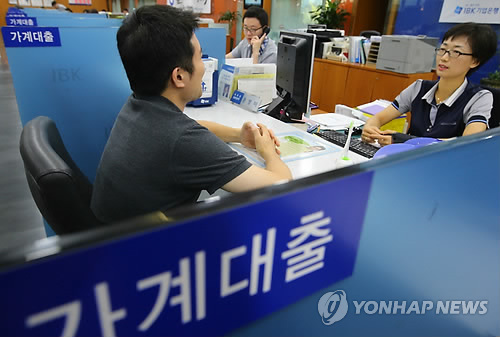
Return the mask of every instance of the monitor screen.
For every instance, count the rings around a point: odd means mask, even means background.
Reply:
[[[276,82],[279,97],[272,102],[265,112],[284,121],[297,120],[301,120],[304,114],[309,115],[310,111],[309,107],[313,65],[314,59],[315,38],[314,34],[300,32],[280,31],[280,40],[278,44],[277,69]]]
[[[244,9],[247,9],[251,7],[252,6],[263,7],[263,0],[244,0]]]

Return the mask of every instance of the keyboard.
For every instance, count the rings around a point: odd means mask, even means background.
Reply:
[[[372,158],[379,149],[378,147],[365,143],[358,139],[351,138],[349,150],[367,158]],[[326,140],[332,143],[341,147],[344,147],[348,136],[342,133],[337,132],[333,130],[321,130],[317,135]]]

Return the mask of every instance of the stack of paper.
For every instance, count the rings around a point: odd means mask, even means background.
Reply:
[[[368,114],[372,116],[383,110],[392,103],[388,102],[390,101],[382,100],[378,100],[358,106],[357,109],[361,111],[366,114]]]
[[[366,38],[365,38],[361,36],[350,36],[349,39],[349,62],[353,63],[366,64],[367,54],[364,46],[365,42],[367,42]]]
[[[231,63],[238,65],[224,64],[219,75],[218,92],[220,100],[226,101],[230,100],[235,90],[246,92],[261,97],[262,104],[269,103],[273,98],[277,97],[276,90],[276,64],[248,64],[247,60],[233,61],[237,59],[230,59]]]
[[[360,63],[360,41],[364,38],[360,36],[350,36],[349,39],[349,46],[350,44],[349,53],[349,62],[354,63]]]
[[[276,96],[275,84],[275,80],[272,78],[241,78],[241,76],[238,80],[238,90],[252,94],[260,97],[261,101],[260,105],[263,105],[271,103],[273,99],[273,96]]]
[[[353,122],[355,127],[363,125],[365,123],[361,120],[355,119],[336,113],[329,113],[325,114],[321,114],[313,115],[309,118],[313,121],[319,124],[321,129],[327,129],[340,130],[349,127],[350,123]]]
[[[389,106],[391,102],[384,100],[377,100],[372,102],[358,106],[357,109],[361,111],[365,117],[369,118],[375,115]],[[380,129],[383,130],[393,130],[399,132],[406,132],[406,114],[404,114],[382,126]]]

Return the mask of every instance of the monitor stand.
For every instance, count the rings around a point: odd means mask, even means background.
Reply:
[[[279,97],[275,98],[269,105],[264,112],[266,114],[283,122],[288,123],[304,123],[299,120],[294,120],[289,117],[285,111],[292,101],[288,93],[285,98]]]
[[[279,96],[277,98],[273,99],[273,100],[265,110],[264,113],[274,118],[279,119],[281,118],[281,112],[288,103],[289,103],[290,99],[285,96],[285,99]]]

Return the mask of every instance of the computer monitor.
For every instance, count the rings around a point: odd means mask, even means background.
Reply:
[[[278,98],[274,99],[265,112],[271,116],[286,122],[291,122],[294,120],[301,120],[304,114],[310,115],[310,96],[314,58],[315,38],[314,34],[300,32],[280,31],[280,39],[278,44],[277,67],[276,84],[278,92]]]

